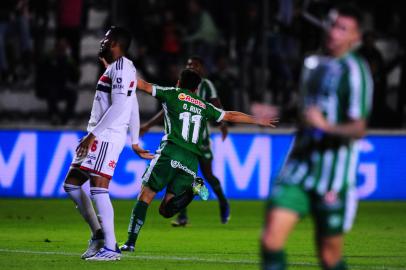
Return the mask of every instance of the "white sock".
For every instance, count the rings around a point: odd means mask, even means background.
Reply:
[[[97,187],[91,187],[90,190],[92,197],[93,201],[94,201],[98,211],[105,238],[105,246],[112,250],[116,250],[116,241],[114,229],[114,212],[109,195],[108,190],[109,189]]]
[[[91,201],[89,197],[83,190],[80,186],[69,184],[64,183],[64,188],[67,193],[71,199],[75,202],[80,213],[89,225],[92,232],[92,237],[94,237],[97,231],[101,229],[101,226],[99,222]]]

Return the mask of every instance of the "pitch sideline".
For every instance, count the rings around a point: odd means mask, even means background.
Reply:
[[[132,260],[144,259],[155,260],[183,261],[185,261],[211,263],[236,264],[257,264],[260,262],[253,260],[226,260],[212,259],[193,257],[166,256],[152,255],[137,255],[135,256],[123,254],[124,258]],[[79,258],[81,254],[72,252],[50,251],[41,251],[27,250],[5,249],[0,249],[0,253],[14,253],[27,254],[50,255],[75,256]],[[381,269],[390,270],[405,270],[405,268],[395,267],[377,266],[369,267],[371,266],[355,265],[350,265],[356,269],[360,269],[383,270]],[[292,262],[288,265],[297,266],[318,266],[318,263],[300,262]]]

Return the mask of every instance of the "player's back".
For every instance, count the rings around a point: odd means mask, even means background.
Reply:
[[[109,65],[99,80],[96,87],[96,91],[90,118],[88,125],[88,132],[91,132],[103,117],[104,115],[111,106],[115,95],[122,95],[127,96],[123,105],[124,110],[116,118],[111,126],[102,132],[100,136],[107,140],[110,140],[114,137],[118,136],[124,139],[128,128],[137,81],[136,83],[136,70],[132,62],[128,58],[122,57]]]
[[[165,115],[165,135],[163,139],[164,140],[170,141],[201,156],[201,152],[203,133],[206,128],[207,122],[209,120],[221,121],[224,115],[224,111],[205,101],[194,93],[184,89],[169,87],[168,88],[156,86],[153,93],[162,103]]]

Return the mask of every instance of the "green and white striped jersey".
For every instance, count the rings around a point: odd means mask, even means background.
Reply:
[[[321,109],[328,122],[332,124],[338,124],[348,122],[349,120],[366,119],[371,108],[372,93],[373,89],[372,80],[369,68],[363,59],[355,53],[351,52],[339,59],[323,56],[314,55],[306,58],[304,62],[300,89],[302,94],[301,105],[302,110],[311,105],[315,105]],[[301,126],[298,130],[288,159],[280,175],[280,180],[289,182],[293,184],[301,184],[308,190],[315,190],[319,195],[331,191],[338,192],[346,188],[355,181],[357,161],[358,157],[357,142],[349,138],[328,135],[316,130]]]
[[[197,94],[200,97],[207,101],[208,101],[211,99],[218,98],[217,90],[216,89],[214,85],[210,80],[206,78],[202,78],[202,80],[198,87]]]
[[[171,87],[162,87],[154,85],[152,95],[156,97],[162,104],[164,112],[165,135],[162,140],[165,141],[170,141],[198,155],[202,155],[203,143],[203,133],[207,125],[207,121],[211,121],[213,120],[219,122],[223,119],[225,112],[186,89]]]
[[[196,92],[198,96],[202,98],[206,101],[210,102],[211,99],[218,98],[217,90],[216,89],[214,85],[210,80],[206,78],[202,78],[202,80]],[[204,129],[202,134],[203,138],[203,144],[205,144],[208,148],[210,143],[209,138],[210,133],[209,129],[209,125],[206,125],[205,129]]]

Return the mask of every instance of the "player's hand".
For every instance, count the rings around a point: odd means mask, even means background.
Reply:
[[[312,107],[307,108],[304,113],[304,119],[306,124],[312,127],[319,129],[323,131],[327,131],[329,127],[330,126],[320,109],[314,106],[310,106]]]
[[[95,139],[95,135],[94,135],[91,133],[90,133],[85,136],[79,141],[79,144],[76,149],[76,153],[79,157],[83,157],[86,156],[88,152],[90,147],[93,143]]]
[[[149,150],[146,150],[142,148],[137,144],[132,144],[132,148],[135,153],[141,158],[145,159],[149,159],[150,160],[154,158],[154,155],[149,152]]]
[[[276,124],[279,123],[279,119],[277,118],[257,118],[256,121],[257,124],[261,126],[276,128]]]
[[[142,125],[140,128],[139,132],[139,136],[143,136],[147,131],[148,133],[149,127],[146,125]]]
[[[220,125],[220,129],[222,136],[222,141],[226,141],[225,140],[228,134],[228,130],[227,125],[223,122],[222,121]]]
[[[104,59],[106,58],[99,57],[100,62],[101,62],[106,69],[108,66],[108,64],[106,60]]]

